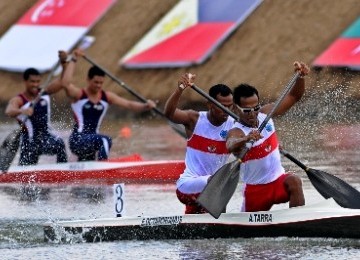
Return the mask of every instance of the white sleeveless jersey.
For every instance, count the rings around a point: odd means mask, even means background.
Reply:
[[[243,159],[240,169],[241,178],[244,183],[249,184],[264,184],[272,182],[285,172],[284,168],[281,164],[278,139],[275,131],[275,127],[272,119],[271,118],[262,131],[261,134],[263,138],[255,142]],[[234,126],[235,127],[241,129],[245,135],[248,135],[250,131],[255,129],[245,126],[237,121]],[[263,122],[266,117],[262,112],[258,114],[259,125]]]
[[[207,111],[201,111],[192,136],[188,139],[187,144],[185,160],[186,168],[177,183],[178,187],[189,178],[192,178],[200,176],[212,175],[222,166],[227,162],[230,154],[226,147],[226,140],[228,131],[234,126],[234,120],[229,116],[226,122],[225,122],[220,126],[215,126],[210,123],[207,117]]]

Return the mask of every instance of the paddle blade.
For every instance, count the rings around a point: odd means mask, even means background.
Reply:
[[[331,197],[341,206],[345,208],[360,209],[360,192],[356,189],[344,181],[337,177],[328,173],[319,170],[311,169],[312,168],[305,170],[310,180],[313,185],[323,197],[327,199]]]
[[[225,209],[228,203],[235,191],[239,181],[239,172],[240,160],[235,160],[232,162],[224,165],[215,173],[199,196],[197,202],[209,212],[214,218],[218,219],[221,214]]]
[[[0,169],[2,172],[6,172],[9,168],[12,162],[13,161],[19,147],[21,129],[17,129],[8,135],[2,144],[0,148]]]

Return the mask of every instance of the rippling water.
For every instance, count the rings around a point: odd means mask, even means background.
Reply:
[[[1,259],[173,259],[360,259],[360,241],[348,239],[284,238],[224,239],[148,241],[126,241],[103,243],[76,243],[64,244],[44,243],[42,225],[45,221],[55,221],[61,219],[79,219],[113,217],[113,195],[111,186],[80,186],[76,185],[60,186],[56,185],[42,186],[0,185],[0,251]],[[360,151],[360,125],[357,120],[341,124],[333,123],[318,124],[308,120],[297,121],[283,118],[276,122],[282,146],[305,164],[313,168],[325,171],[341,178],[360,190]],[[114,144],[111,156],[115,157],[125,154],[139,153],[146,159],[154,160],[163,159],[183,159],[184,154],[185,140],[176,134],[164,121],[145,120],[134,122],[108,122],[103,131],[114,137]],[[169,214],[183,214],[183,206],[177,201],[174,184],[126,184],[125,189],[126,194],[125,215],[129,216]],[[306,203],[316,202],[323,199],[312,186],[304,172],[284,157],[283,161],[286,168],[299,174],[303,178]],[[229,204],[227,212],[239,212],[241,198],[240,184]],[[132,135],[129,139],[121,137],[121,129],[126,126],[130,127]],[[16,126],[12,125],[2,125],[0,130],[8,134]],[[70,132],[58,130],[63,127],[59,125],[54,127],[59,134],[66,138]],[[51,161],[55,158],[42,157],[40,163]],[[273,208],[284,208],[288,205],[279,205]],[[71,155],[70,160],[76,160]]]

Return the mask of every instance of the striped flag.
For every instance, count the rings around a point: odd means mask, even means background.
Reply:
[[[337,67],[348,67],[356,70],[360,70],[360,16],[346,31],[341,34],[339,38],[334,41],[326,50],[317,57],[313,63],[313,66],[322,67],[330,66]]]
[[[76,45],[76,44],[117,0],[40,0],[31,8],[4,34],[0,40],[0,69],[17,72],[21,72],[30,67],[36,68],[41,72],[47,71],[53,67],[58,59],[57,54],[58,50],[64,50],[68,51]]]
[[[263,0],[182,0],[172,9],[120,60],[120,65],[129,68],[147,68],[176,67],[189,66],[193,64],[202,64],[218,47],[255,9]]]

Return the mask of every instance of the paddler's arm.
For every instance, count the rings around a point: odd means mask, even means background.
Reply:
[[[20,107],[23,105],[22,100],[19,96],[16,96],[9,100],[9,101],[6,107],[5,112],[6,115],[13,118],[16,117],[21,114],[28,116],[31,116],[33,113],[33,108],[31,107],[26,108],[26,109]]]
[[[106,94],[108,99],[110,103],[118,106],[124,108],[131,110],[135,112],[141,112],[148,111],[156,107],[156,103],[155,102],[151,100],[147,100],[147,102],[141,102],[129,100],[119,96],[113,92],[107,91]]]
[[[310,70],[310,69],[305,63],[301,62],[295,61],[293,65],[294,67],[294,71],[300,73],[300,76],[295,83],[294,87],[291,90],[284,98],[282,102],[280,103],[273,116],[277,116],[285,114],[293,105],[301,99],[305,91],[305,77],[309,74]],[[274,105],[274,103],[270,103],[266,105],[265,105],[261,108],[261,112],[266,114],[270,113]]]
[[[171,95],[170,95],[165,104],[164,113],[167,118],[173,122],[178,124],[182,124],[185,126],[188,136],[191,135],[199,116],[199,112],[191,109],[186,110],[182,110],[178,108],[180,98],[184,91],[193,84],[196,75],[187,73],[182,75],[178,81],[177,86]]]
[[[80,49],[76,49],[73,53],[71,58],[70,61],[66,64],[65,69],[62,75],[61,80],[61,85],[65,90],[67,96],[74,100],[76,100],[80,97],[81,93],[82,90],[78,88],[72,83],[73,79],[73,76],[78,58],[83,56],[84,55]]]

